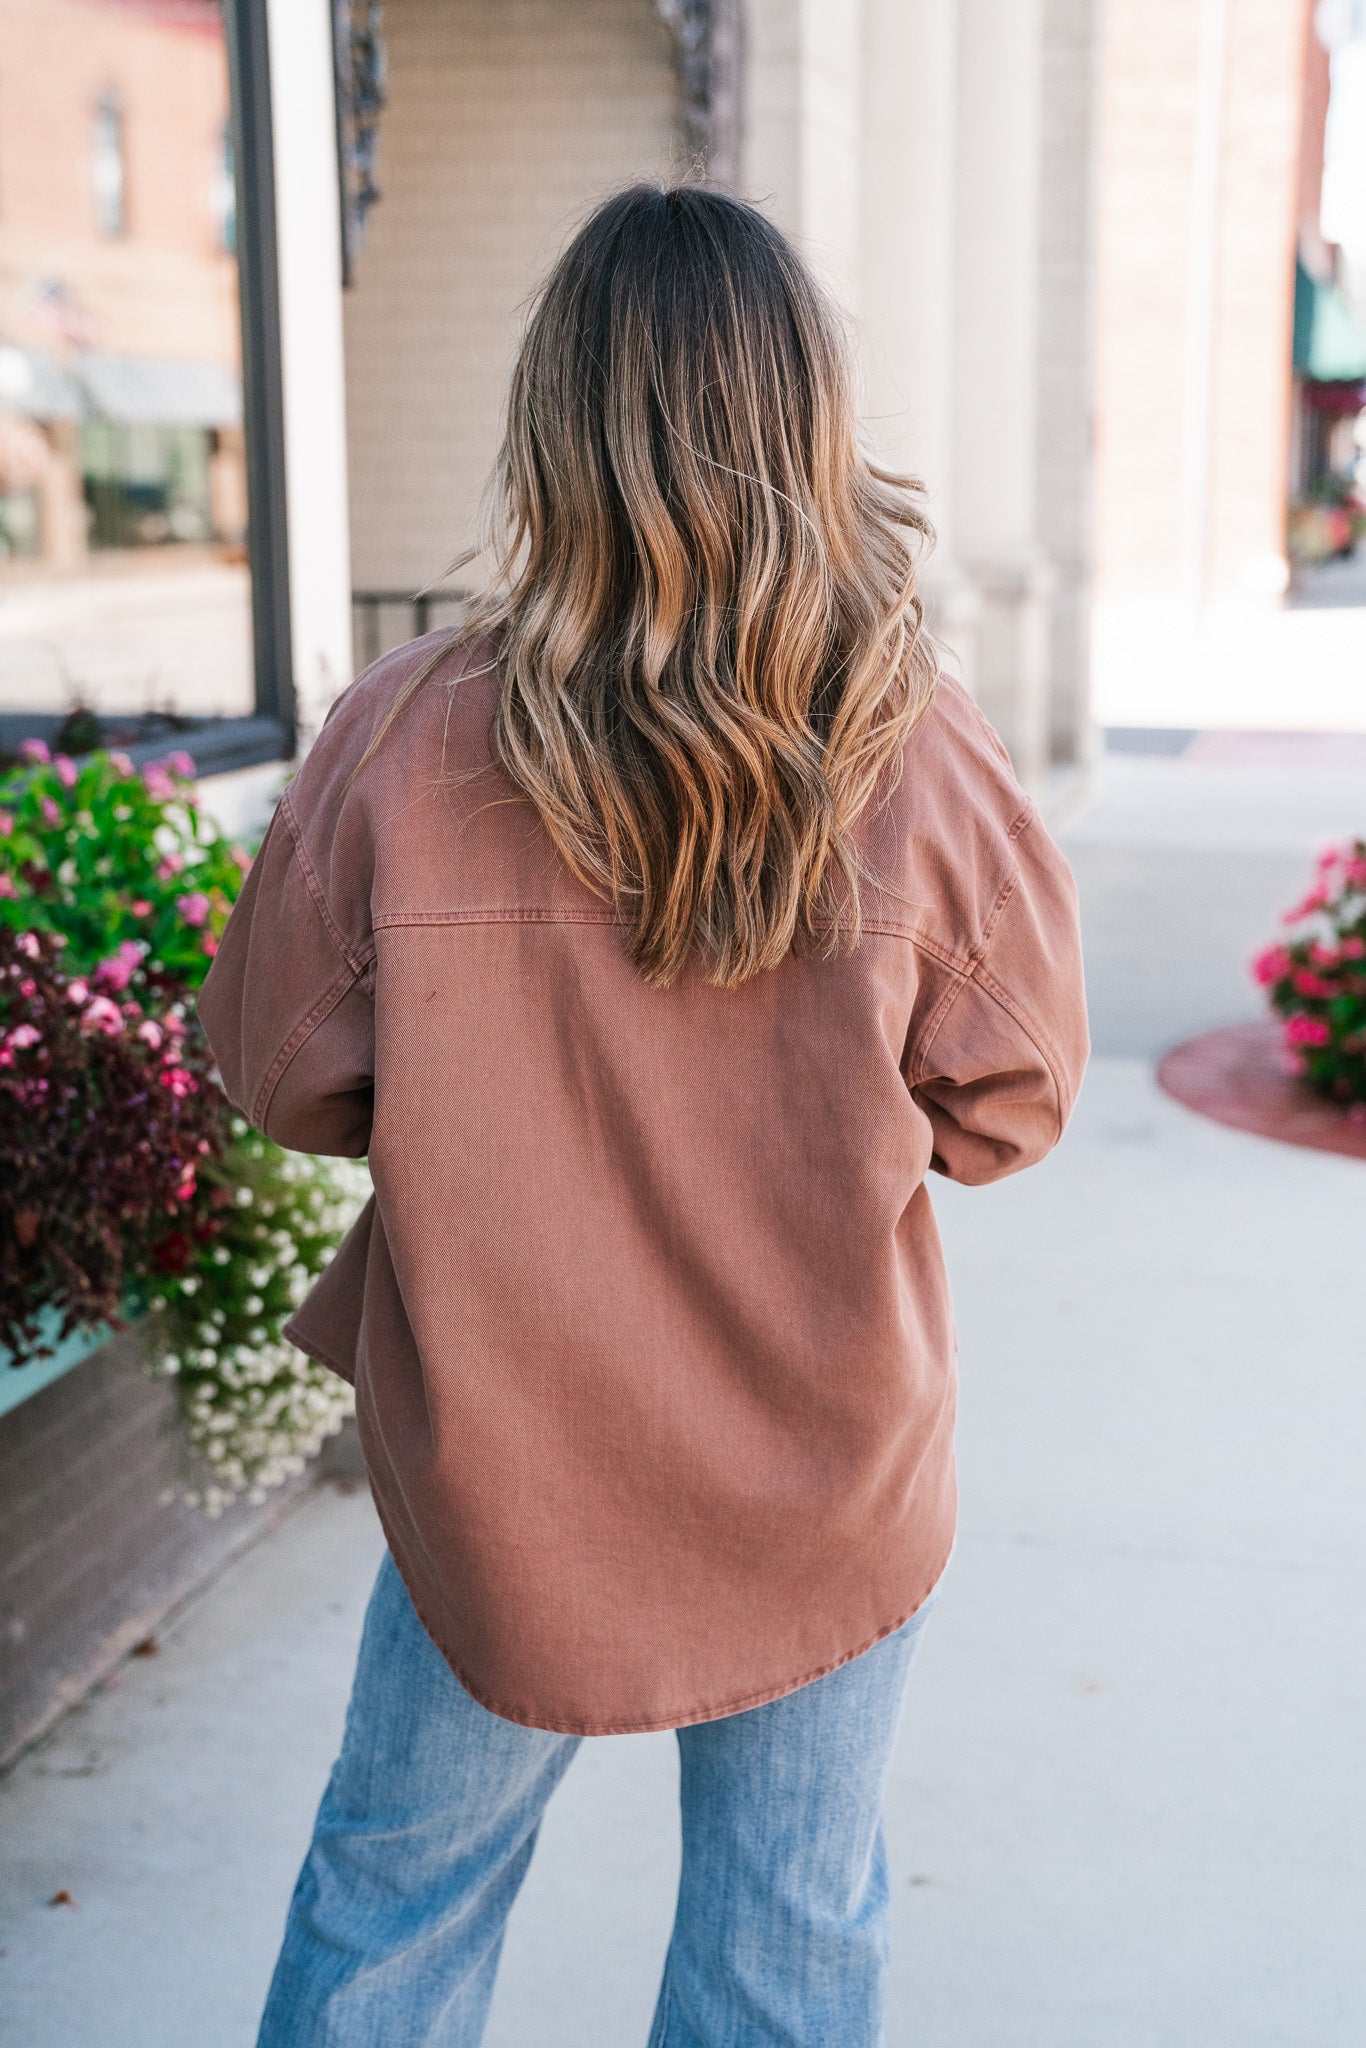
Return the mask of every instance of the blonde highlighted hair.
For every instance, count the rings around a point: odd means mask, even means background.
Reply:
[[[789,242],[753,207],[705,189],[634,187],[600,205],[567,248],[538,296],[515,366],[492,496],[495,575],[464,630],[488,641],[499,682],[495,748],[573,873],[617,907],[639,972],[667,986],[694,960],[714,984],[736,985],[797,951],[837,949],[858,939],[860,866],[852,832],[862,811],[898,775],[907,734],[929,704],[937,674],[916,589],[917,560],[931,536],[916,484],[873,465],[859,448],[847,352],[836,316]]]

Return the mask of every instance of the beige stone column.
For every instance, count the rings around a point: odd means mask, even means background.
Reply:
[[[741,157],[741,191],[764,209],[796,240],[809,260],[851,313],[859,310],[860,80],[862,0],[749,0],[745,20],[744,117]]]
[[[953,492],[955,545],[980,601],[971,683],[1010,751],[1018,773],[1033,788],[1046,779],[1050,755],[1048,668],[1053,574],[1038,531],[1041,144],[1043,116],[1044,0],[958,0],[959,49],[956,156],[955,387],[953,409]]]
[[[958,41],[954,8],[940,0],[864,0],[863,34],[859,265],[864,417],[870,445],[882,461],[923,479],[938,540],[924,579],[930,626],[945,648],[946,661],[972,682],[977,595],[956,562],[954,529],[955,221]]]
[[[84,567],[88,557],[88,517],[83,495],[79,431],[76,421],[63,419],[53,421],[45,431],[50,452],[38,482],[42,555],[45,567],[69,571]]]
[[[1039,413],[1039,531],[1055,577],[1048,640],[1050,757],[1055,770],[1086,765],[1098,738],[1091,711],[1091,616],[1093,565],[1093,480],[1095,433],[1095,317],[1100,77],[1100,0],[1044,0],[1044,64],[1040,210]]]

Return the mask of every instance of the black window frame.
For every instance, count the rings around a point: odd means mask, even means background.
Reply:
[[[224,0],[236,197],[236,231],[243,374],[243,394],[256,717],[220,724],[239,728],[235,736],[223,731],[224,768],[293,757],[298,740],[292,647],[284,409],[270,65],[266,0]]]
[[[136,763],[144,764],[179,746],[192,754],[200,776],[294,758],[297,748],[297,715],[293,666],[284,409],[269,40],[266,0],[221,0],[228,66],[236,212],[236,252],[241,343],[254,701],[250,716],[218,718],[108,715],[106,722],[136,735],[117,742]],[[12,752],[24,737],[57,738],[65,721],[61,713],[0,711],[0,754]]]

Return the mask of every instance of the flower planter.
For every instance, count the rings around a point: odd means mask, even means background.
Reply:
[[[194,1001],[251,858],[198,809],[188,756],[137,769],[125,756],[97,753],[74,762],[29,739],[0,784],[0,1327],[23,1361],[0,1355],[0,1761],[28,1741],[299,1489],[307,1462],[343,1421],[349,1390],[283,1337],[289,1315],[327,1262],[368,1191],[363,1171],[283,1153],[230,1110],[194,1016]],[[56,1343],[65,1310],[92,1322]]]
[[[80,1363],[114,1334],[106,1327],[74,1331],[55,1345],[49,1358],[17,1360],[4,1346],[0,1346],[0,1417]],[[44,1341],[52,1341],[61,1320],[49,1310],[42,1317]]]
[[[0,1417],[0,1768],[158,1627],[168,1612],[223,1565],[234,1552],[287,1511],[309,1476],[289,1480],[258,1507],[238,1503],[214,1520],[174,1494],[185,1439],[173,1382],[149,1373],[146,1321],[99,1341],[95,1332],[83,1354],[35,1367],[48,1377]]]
[[[1366,1125],[1342,1107],[1312,1093],[1301,1080],[1285,1071],[1281,1030],[1274,1022],[1258,1021],[1218,1028],[1177,1046],[1166,1054],[1158,1066],[1158,1083],[1169,1096],[1212,1121],[1279,1142],[1366,1160]]]

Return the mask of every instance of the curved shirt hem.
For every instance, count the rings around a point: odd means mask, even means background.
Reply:
[[[793,1694],[850,1663],[908,1624],[928,1601],[945,1572],[954,1547],[954,1535],[951,1531],[948,1546],[926,1585],[907,1612],[883,1626],[864,1642],[797,1678],[789,1678],[728,1702],[685,1708],[661,1716],[594,1721],[551,1718],[497,1702],[480,1690],[462,1669],[428,1619],[388,1533],[384,1515],[375,1502],[389,1551],[422,1626],[463,1689],[485,1710],[506,1721],[543,1732],[584,1737],[664,1732],[725,1718],[770,1704]]]

